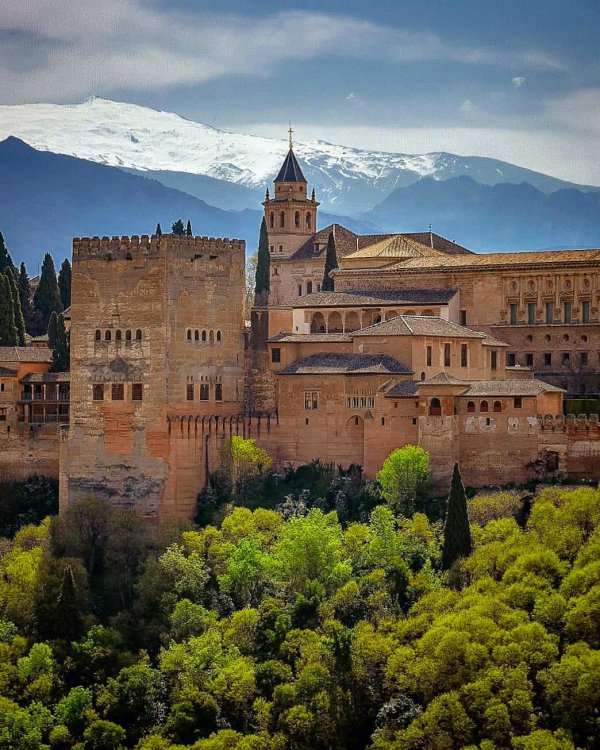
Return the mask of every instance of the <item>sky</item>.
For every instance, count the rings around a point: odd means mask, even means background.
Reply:
[[[298,140],[318,139],[370,149],[415,153],[443,150],[464,155],[491,156],[579,183],[600,185],[600,0],[416,0],[268,2],[257,0],[2,0],[0,7],[0,104],[39,102],[75,103],[95,95],[171,111],[222,129],[284,138],[291,119]]]

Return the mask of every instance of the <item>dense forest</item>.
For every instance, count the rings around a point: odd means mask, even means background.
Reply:
[[[528,497],[507,491],[476,495],[467,502],[457,469],[447,503],[429,503],[425,483],[396,482],[392,464],[371,484],[359,474],[317,465],[274,478],[264,455],[250,472],[242,443],[238,460],[200,496],[202,512],[196,523],[145,523],[132,512],[90,498],[0,540],[0,748],[8,750],[119,750],[126,747],[141,750],[328,750],[370,748],[374,750],[564,750],[597,748],[600,724],[600,490],[587,487],[547,487]],[[449,539],[461,539],[472,551],[462,558],[450,555]],[[247,500],[267,491],[273,503]],[[460,529],[461,508],[469,518]]]

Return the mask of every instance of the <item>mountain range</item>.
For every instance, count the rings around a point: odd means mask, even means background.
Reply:
[[[191,219],[197,233],[241,237],[253,250],[260,221],[260,201],[286,155],[287,141],[222,131],[180,116],[135,105],[93,98],[76,105],[47,104],[0,106],[0,174],[0,227],[15,255],[35,261],[46,250],[67,255],[72,235],[150,233],[160,220],[164,230],[175,218]],[[600,245],[599,188],[573,184],[495,159],[459,156],[443,152],[417,155],[364,150],[317,141],[294,143],[294,150],[321,205],[319,226],[337,221],[359,232],[426,230],[431,221],[434,230],[478,251]]]

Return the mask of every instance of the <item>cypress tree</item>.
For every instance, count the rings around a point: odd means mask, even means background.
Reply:
[[[162,231],[161,227],[160,222],[158,222],[156,227],[155,234],[159,237],[163,236],[162,235]]]
[[[444,528],[444,542],[442,556],[442,568],[446,570],[450,568],[459,557],[466,557],[472,552],[472,542],[468,517],[466,496],[458,464],[454,463],[450,492],[448,498],[446,516]]]
[[[74,576],[71,565],[65,565],[62,578],[59,596],[58,596],[56,609],[58,629],[60,633],[60,637],[69,641],[76,640],[81,633],[83,623],[81,613],[81,608]]]
[[[13,316],[16,334],[17,344],[19,346],[25,346],[25,327],[17,283],[13,269],[9,269],[6,274],[6,277],[11,296],[13,308]]]
[[[39,283],[36,289],[33,300],[34,307],[39,315],[39,321],[37,321],[35,335],[40,335],[47,332],[50,316],[53,311],[62,312],[62,306],[58,284],[53,260],[50,254],[46,253],[44,259]]]
[[[255,278],[255,304],[267,304],[270,289],[270,259],[269,242],[265,218],[263,217],[260,229],[257,263]]]
[[[14,268],[14,264],[12,259],[5,245],[4,239],[2,234],[0,231],[0,273],[4,274],[8,268]]]
[[[71,265],[68,259],[64,259],[61,265],[58,277],[58,283],[61,301],[63,310],[66,310],[71,304],[71,294],[72,272]]]
[[[186,230],[186,235],[189,237],[193,237],[192,230],[191,222],[188,218]]]
[[[326,253],[325,265],[323,281],[321,287],[323,291],[334,291],[334,284],[333,280],[329,275],[332,270],[338,267],[336,248],[334,234],[330,231],[328,239]]]
[[[18,283],[19,298],[26,331],[31,334],[34,327],[34,311],[32,305],[32,296],[30,282],[27,272],[25,263],[21,262]]]
[[[4,274],[0,274],[0,346],[13,346],[17,345],[17,336],[14,318],[14,308],[10,286],[10,282]]]
[[[183,222],[181,218],[172,224],[172,234],[179,236],[184,236],[185,230]]]
[[[65,326],[63,315],[52,312],[49,323],[48,330],[48,335],[49,345],[52,351],[52,372],[67,372],[70,368],[70,338]]]

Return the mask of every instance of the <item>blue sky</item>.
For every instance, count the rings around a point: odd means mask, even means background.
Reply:
[[[0,102],[6,104],[41,101],[77,102],[93,94],[172,111],[221,128],[283,137],[290,118],[299,139],[321,139],[363,147],[412,153],[434,150],[493,156],[576,181],[600,184],[600,3],[596,0],[417,1],[341,2],[334,0],[271,3],[204,0],[2,0],[0,7]]]

